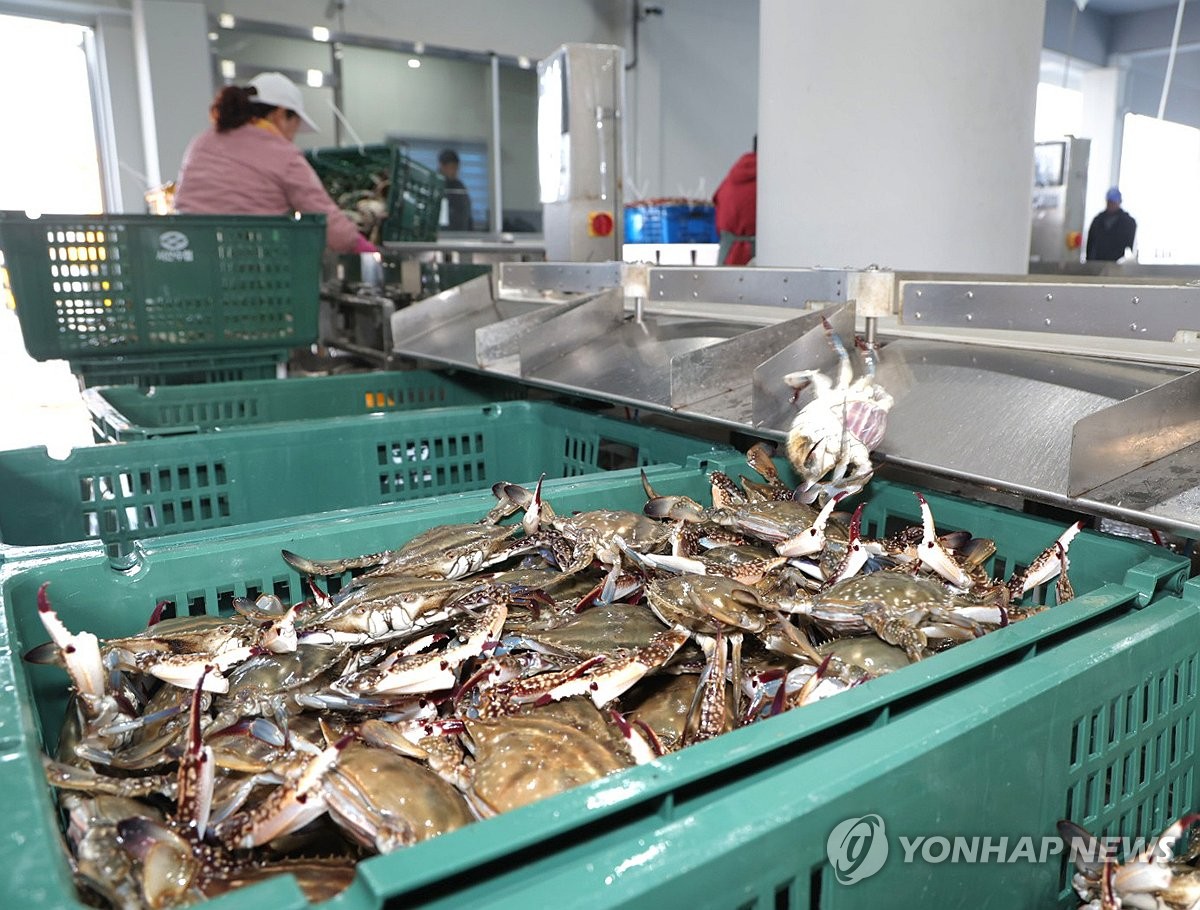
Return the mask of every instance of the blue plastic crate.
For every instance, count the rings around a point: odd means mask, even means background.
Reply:
[[[715,223],[715,207],[711,205],[674,204],[670,205],[630,205],[625,208],[625,241],[630,243],[719,243],[719,236]]]

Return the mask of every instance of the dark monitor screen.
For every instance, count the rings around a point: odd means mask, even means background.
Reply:
[[[1064,182],[1064,165],[1066,146],[1066,142],[1044,142],[1035,144],[1035,164],[1034,185],[1038,187],[1061,186]]]

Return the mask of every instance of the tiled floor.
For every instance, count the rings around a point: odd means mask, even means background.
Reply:
[[[43,444],[54,457],[65,457],[73,447],[93,444],[86,408],[81,398],[78,383],[65,361],[36,362],[25,351],[16,312],[0,306],[0,437],[0,451]]]

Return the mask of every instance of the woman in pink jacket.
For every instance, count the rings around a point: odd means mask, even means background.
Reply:
[[[194,138],[185,153],[175,195],[176,211],[187,214],[257,214],[324,213],[327,218],[327,247],[339,253],[377,252],[377,248],[362,236],[352,221],[337,207],[293,140],[298,132],[316,132],[316,127],[304,111],[300,90],[288,78],[277,72],[267,72],[254,77],[246,87],[226,86],[218,94],[210,110],[214,128]]]

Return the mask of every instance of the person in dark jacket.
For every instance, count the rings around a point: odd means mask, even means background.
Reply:
[[[728,265],[746,265],[755,255],[757,164],[757,139],[755,135],[752,151],[739,157],[715,192],[713,200],[715,208],[715,223],[720,235],[718,263]]]
[[[468,231],[472,229],[471,208],[470,198],[464,183],[458,177],[460,162],[458,154],[452,149],[442,149],[438,156],[438,170],[444,178],[445,196],[448,206],[448,223],[443,226],[452,231]]]
[[[1091,223],[1088,233],[1086,247],[1086,260],[1091,261],[1118,261],[1125,255],[1126,251],[1133,248],[1137,226],[1134,218],[1121,208],[1122,196],[1118,188],[1114,186],[1106,192],[1106,209],[1095,217]]]

